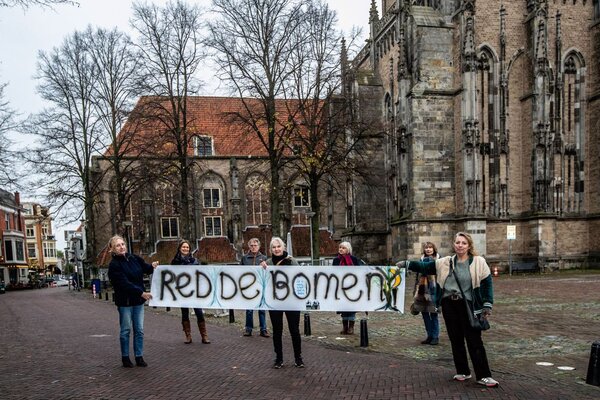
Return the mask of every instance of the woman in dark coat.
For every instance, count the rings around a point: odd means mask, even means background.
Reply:
[[[115,303],[118,309],[120,326],[120,344],[123,366],[130,369],[134,366],[129,357],[129,340],[131,331],[133,326],[133,346],[136,365],[140,367],[146,367],[147,363],[143,360],[143,343],[144,303],[152,297],[151,293],[145,291],[143,280],[145,274],[152,274],[154,269],[159,265],[158,260],[149,265],[141,257],[127,252],[127,247],[122,236],[116,235],[111,238],[108,245],[112,256],[108,271],[108,277],[114,289]]]
[[[291,311],[269,310],[269,314],[272,325],[274,350],[276,354],[276,358],[274,363],[273,368],[278,369],[282,368],[283,364],[282,333],[283,335],[283,315],[285,314],[288,324],[290,335],[292,340],[295,362],[295,367],[304,368],[304,364],[301,354],[301,339],[299,326],[300,320],[300,311]],[[271,266],[275,266],[298,265],[297,261],[286,252],[285,244],[281,238],[277,237],[273,237],[270,243],[271,257],[259,264],[264,268]]]
[[[183,240],[179,245],[175,256],[171,262],[171,265],[180,265],[184,266],[189,265],[199,265],[197,259],[192,256],[190,243],[186,240]],[[203,311],[201,308],[193,308],[197,318],[197,323],[202,339],[202,343],[209,345],[210,341],[208,338],[205,319]],[[185,335],[185,339],[184,343],[188,344],[192,343],[191,331],[191,327],[188,308],[181,308],[182,322],[183,330]]]

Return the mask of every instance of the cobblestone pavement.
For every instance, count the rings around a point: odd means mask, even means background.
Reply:
[[[226,317],[212,317],[213,310],[206,310],[212,345],[202,345],[198,333],[193,332],[194,343],[184,345],[178,310],[146,308],[145,325],[145,357],[149,368],[124,369],[120,365],[117,310],[111,302],[92,298],[89,292],[74,292],[62,287],[0,294],[0,399],[357,399],[600,399],[600,387],[586,385],[585,380],[592,342],[600,339],[600,273],[565,272],[545,275],[502,276],[495,279],[495,304],[491,330],[485,333],[484,339],[494,377],[501,382],[500,388],[488,389],[471,382],[460,383],[450,380],[454,372],[449,345],[443,322],[440,346],[419,345],[424,333],[422,318],[408,314],[380,313],[358,314],[359,318],[368,318],[369,347],[360,347],[359,323],[355,336],[339,336],[341,324],[336,313],[311,312],[312,336],[302,338],[306,369],[296,369],[291,362],[291,342],[284,336],[285,367],[280,370],[270,369],[273,359],[272,340],[259,337],[243,337],[243,311],[236,311],[234,324]],[[552,363],[542,367],[539,362]]]

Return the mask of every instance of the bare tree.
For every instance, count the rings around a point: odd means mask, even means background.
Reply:
[[[270,200],[271,204],[271,222],[274,235],[281,235],[280,201],[281,201],[279,172],[282,167],[290,133],[287,115],[279,114],[276,106],[278,98],[285,98],[285,91],[295,67],[290,56],[297,47],[302,45],[296,32],[301,22],[301,10],[302,2],[298,0],[213,0],[213,4],[218,16],[209,23],[208,45],[215,50],[215,60],[219,68],[220,78],[228,84],[232,91],[242,99],[244,110],[231,116],[238,123],[244,124],[249,132],[257,136],[267,152],[270,166],[271,188]]]
[[[79,5],[79,2],[75,1],[67,0],[0,0],[0,7],[8,7],[6,8],[15,7],[20,7],[24,9],[28,9],[30,7],[34,6],[51,7],[60,4]]]
[[[350,157],[364,136],[365,127],[350,126],[348,116],[352,103],[343,100],[341,84],[342,67],[347,61],[347,49],[343,38],[336,28],[337,20],[335,12],[322,0],[311,0],[305,2],[301,19],[302,23],[296,33],[298,42],[302,42],[303,46],[296,47],[291,54],[291,60],[295,66],[286,94],[294,100],[294,108],[289,110],[295,128],[290,143],[295,155],[291,162],[294,168],[305,180],[309,189],[311,211],[316,215],[311,220],[312,238],[312,254],[317,259],[319,255],[319,232],[321,209],[319,194],[324,185],[333,186],[341,176],[343,182],[337,182],[337,187],[342,187],[345,183],[345,176],[355,170],[359,170],[356,157]]]
[[[16,128],[16,113],[10,106],[9,102],[5,99],[4,90],[7,84],[0,84],[0,186],[15,186],[17,183],[14,167],[14,154],[10,147],[12,143],[8,138],[7,133]]]
[[[108,146],[105,157],[111,165],[109,177],[111,181],[107,186],[109,191],[116,200],[116,215],[109,220],[115,225],[110,227],[127,238],[131,233],[126,229],[127,212],[132,197],[145,182],[141,164],[134,158],[144,152],[145,146],[140,145],[140,141],[134,141],[135,123],[129,123],[124,130],[127,119],[139,94],[139,61],[128,36],[118,30],[94,29],[89,27],[85,33],[89,46],[90,57],[95,67],[97,78],[92,93],[93,108],[98,118],[99,128],[106,132]],[[96,180],[102,180],[104,176],[96,176]]]
[[[23,152],[23,157],[29,161],[42,178],[33,183],[39,195],[45,195],[53,208],[67,220],[76,221],[84,215],[87,221],[85,225],[87,242],[86,257],[96,256],[95,241],[95,230],[93,214],[94,200],[98,189],[92,177],[93,168],[91,156],[104,152],[106,139],[105,131],[100,126],[93,100],[98,74],[98,68],[91,59],[88,49],[90,44],[85,34],[80,32],[76,32],[64,39],[61,46],[49,52],[40,52],[38,58],[38,92],[49,105],[44,110],[30,118],[24,129],[36,136],[38,146]]]
[[[188,96],[198,93],[201,83],[197,75],[205,57],[201,45],[202,10],[198,7],[178,1],[167,3],[164,8],[138,3],[134,4],[132,24],[139,37],[138,47],[141,55],[140,67],[143,77],[143,90],[149,97],[145,99],[146,116],[153,119],[163,145],[162,151],[173,150],[168,156],[174,160],[173,166],[177,169],[179,178],[175,185],[180,189],[180,199],[181,235],[188,238],[192,237],[192,227],[189,184],[191,172],[191,158],[189,152],[191,137],[188,126],[191,122],[188,115]]]

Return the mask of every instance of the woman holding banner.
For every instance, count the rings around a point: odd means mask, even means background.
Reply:
[[[158,260],[149,265],[139,256],[128,253],[126,244],[122,236],[116,235],[109,240],[108,248],[112,255],[108,270],[108,277],[114,289],[114,299],[119,312],[120,334],[120,345],[123,368],[134,368],[129,356],[129,348],[130,334],[133,326],[133,346],[136,365],[140,367],[146,367],[147,363],[143,360],[143,343],[144,303],[152,297],[151,293],[145,291],[143,280],[144,274],[151,274],[158,265]]]
[[[199,265],[199,264],[196,258],[192,256],[190,242],[186,240],[182,240],[179,245],[175,256],[171,262],[171,265],[180,265],[184,266],[191,265]],[[193,308],[197,318],[197,323],[201,336],[202,343],[207,344],[211,343],[207,334],[206,323],[203,311],[201,308]],[[188,344],[192,343],[191,331],[191,327],[188,308],[181,308],[182,321],[182,325],[185,336],[184,344]]]
[[[274,350],[276,354],[276,358],[274,363],[273,368],[278,369],[283,368],[282,332],[283,334],[283,315],[285,315],[288,322],[288,326],[292,341],[295,361],[295,367],[304,369],[304,365],[301,354],[301,339],[299,326],[300,322],[300,311],[291,311],[269,310],[269,314],[272,325]],[[273,237],[270,243],[271,257],[259,264],[264,268],[268,268],[268,266],[275,266],[298,265],[297,261],[287,254],[285,244],[280,237]]]
[[[354,256],[352,254],[352,245],[348,242],[340,242],[339,248],[337,257],[333,259],[332,265],[338,266],[361,265],[360,261]],[[355,311],[350,312],[345,311],[337,313],[341,315],[343,328],[340,334],[345,335],[350,335],[354,334],[354,330],[356,315]]]
[[[436,304],[442,307],[442,313],[451,344],[456,373],[452,378],[457,381],[465,381],[472,377],[467,358],[467,348],[470,357],[478,384],[488,387],[496,387],[500,384],[491,377],[491,372],[482,338],[482,331],[471,327],[470,320],[466,305],[472,304],[471,309],[486,318],[491,315],[493,300],[492,278],[488,264],[484,258],[477,255],[472,238],[468,233],[459,232],[455,235],[453,245],[455,254],[432,261],[400,261],[397,266],[406,268],[412,271],[428,275],[436,275],[437,282],[436,291]]]

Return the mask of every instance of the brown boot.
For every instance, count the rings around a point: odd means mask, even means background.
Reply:
[[[206,322],[204,321],[198,321],[198,326],[202,339],[202,343],[207,344],[211,343],[209,339],[208,338],[206,327]]]
[[[191,330],[191,328],[190,321],[182,321],[183,330],[185,335],[185,339],[184,343],[187,344],[188,344],[192,343]]]
[[[354,332],[355,321],[348,321],[348,334],[353,336]]]
[[[349,334],[348,333],[348,329],[349,325],[347,320],[342,320],[343,328],[343,329],[340,333],[340,334],[345,335]]]

